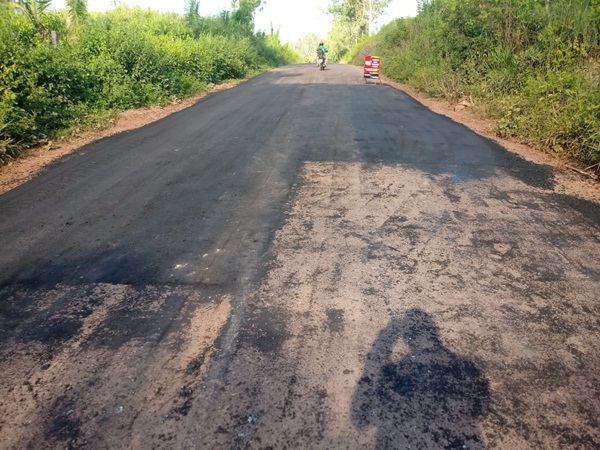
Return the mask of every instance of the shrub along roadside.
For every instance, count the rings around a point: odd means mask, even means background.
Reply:
[[[44,32],[25,16],[0,10],[0,164],[17,157],[28,147],[51,140],[68,133],[96,126],[118,111],[144,106],[163,104],[200,93],[210,85],[233,79],[238,79],[280,65],[294,61],[298,58],[289,47],[281,45],[276,35],[254,34],[246,24],[237,23],[228,15],[212,18],[197,18],[191,23],[186,17],[133,8],[120,7],[113,11],[90,15],[75,28],[68,29],[66,13],[47,13],[40,17],[44,29],[57,30],[62,39],[56,48]]]
[[[514,136],[538,148],[564,156],[577,158],[600,172],[600,0],[521,0],[517,2],[494,0],[430,0],[421,3],[418,17],[397,20],[383,27],[377,35],[358,46],[349,56],[355,64],[362,64],[362,57],[368,53],[378,53],[383,59],[382,72],[396,81],[408,84],[431,96],[457,101],[465,97],[473,97],[481,113],[497,120],[497,133],[502,136]]]

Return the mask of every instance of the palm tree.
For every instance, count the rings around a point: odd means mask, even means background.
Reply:
[[[88,14],[87,7],[87,0],[66,0],[66,2],[68,13],[68,27],[76,26],[86,18]]]
[[[37,29],[43,34],[47,34],[48,31],[41,21],[42,16],[51,4],[51,0],[18,0],[13,2],[14,7],[16,12],[23,14],[29,18]]]

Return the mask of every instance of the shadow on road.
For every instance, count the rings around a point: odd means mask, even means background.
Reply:
[[[451,352],[441,342],[438,328],[432,317],[424,310],[415,308],[407,311],[401,319],[393,318],[385,329],[380,332],[368,355],[363,372],[353,398],[352,407],[353,424],[359,428],[377,427],[376,449],[434,448],[455,449],[485,449],[478,430],[477,419],[487,414],[490,396],[488,381],[472,361]],[[408,349],[408,353],[400,360],[393,360],[392,351],[400,337]]]

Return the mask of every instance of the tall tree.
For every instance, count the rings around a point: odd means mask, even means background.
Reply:
[[[186,6],[186,13],[185,17],[189,25],[193,26],[197,24],[199,17],[199,4],[200,4],[198,0],[188,0]]]
[[[232,6],[234,10],[232,17],[235,20],[251,27],[254,23],[254,15],[261,5],[262,1],[260,0],[232,0]]]
[[[294,50],[301,55],[306,58],[307,61],[313,62],[316,57],[316,50],[317,44],[320,39],[318,35],[313,33],[305,35],[298,40],[293,46]]]
[[[351,25],[353,32],[353,37],[356,41],[366,34],[372,34],[372,26],[375,21],[381,14],[384,10],[391,2],[391,0],[334,0],[329,8],[329,12],[333,15],[334,19],[341,22],[346,22]]]

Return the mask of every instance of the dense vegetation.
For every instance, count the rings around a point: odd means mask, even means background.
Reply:
[[[376,53],[382,57],[383,73],[396,80],[413,86],[431,95],[456,101],[470,96],[483,113],[496,119],[498,134],[506,136],[514,136],[546,150],[577,158],[600,169],[600,0],[427,0],[421,2],[418,17],[397,20],[384,27],[370,40],[367,36],[346,58],[360,65],[363,54]]]
[[[160,104],[201,92],[211,84],[246,76],[261,70],[290,62],[296,58],[290,47],[281,45],[277,36],[253,32],[253,13],[261,0],[240,0],[232,12],[225,12],[217,17],[205,18],[198,16],[198,1],[189,1],[186,16],[122,7],[106,13],[87,14],[85,0],[67,0],[68,9],[61,12],[48,11],[49,0],[11,2],[0,0],[0,164],[18,156],[23,149],[36,143],[49,141],[62,134],[99,125],[117,111],[148,105]],[[52,39],[53,31],[58,31],[58,46]]]

